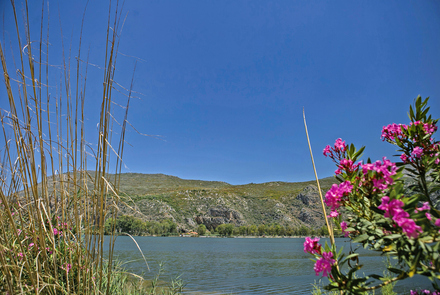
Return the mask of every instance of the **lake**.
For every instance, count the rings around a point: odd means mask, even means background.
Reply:
[[[124,265],[129,271],[139,274],[143,274],[146,279],[152,279],[158,271],[160,262],[164,263],[165,272],[162,279],[168,281],[179,276],[186,283],[185,294],[310,294],[313,289],[313,282],[319,282],[320,277],[316,276],[313,270],[312,256],[303,252],[304,238],[200,238],[178,237],[135,237],[147,260],[151,271],[149,272],[135,243],[127,236],[119,236],[116,241],[115,248],[115,255],[122,261],[138,260]],[[359,264],[365,265],[360,271],[369,274],[379,268],[383,269],[383,262],[384,258],[371,251],[361,249],[362,256]],[[400,282],[394,289],[401,294],[409,294],[409,288],[420,287],[432,289],[430,281],[423,277],[414,277],[408,281]],[[343,246],[346,253],[350,250],[350,243],[348,239],[337,239],[338,247]],[[329,239],[320,239],[324,241]]]

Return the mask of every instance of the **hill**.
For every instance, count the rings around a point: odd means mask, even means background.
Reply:
[[[122,204],[120,214],[127,215],[133,215],[146,221],[161,221],[167,219],[176,223],[181,230],[186,231],[194,230],[199,224],[203,224],[209,229],[215,228],[219,225],[231,223],[237,226],[244,225],[277,223],[281,225],[297,227],[303,225],[309,227],[318,228],[324,225],[324,220],[320,203],[316,181],[298,182],[271,182],[258,184],[232,185],[224,182],[193,180],[187,180],[172,176],[160,174],[121,173],[120,190],[135,211]],[[336,180],[332,177],[320,180],[320,185],[324,194]]]

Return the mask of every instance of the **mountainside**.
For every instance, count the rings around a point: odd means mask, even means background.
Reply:
[[[169,219],[175,222],[182,231],[189,231],[195,229],[199,224],[203,224],[210,230],[221,224],[231,223],[237,226],[244,225],[277,223],[281,225],[297,227],[303,225],[314,228],[319,228],[324,225],[324,221],[316,181],[292,183],[288,182],[271,182],[258,184],[232,185],[224,182],[191,180],[185,180],[177,177],[160,174],[148,174],[126,173],[121,175],[120,190],[126,197],[125,199],[134,210],[124,205],[120,206],[120,214],[127,215],[133,215],[146,221],[158,221]],[[320,180],[320,185],[324,194],[336,180],[332,177]],[[130,198],[134,202],[129,202]]]

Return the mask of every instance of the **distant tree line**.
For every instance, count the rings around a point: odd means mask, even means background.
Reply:
[[[222,224],[216,227],[215,230],[216,233],[221,236],[324,236],[328,235],[328,229],[324,226],[320,228],[313,229],[303,225],[299,227],[285,226],[275,223],[273,224],[247,225],[237,226],[233,224]]]
[[[328,236],[328,229],[324,226],[320,228],[310,228],[304,225],[297,227],[289,226],[285,226],[275,223],[271,224],[249,225],[236,226],[233,224],[221,224],[209,232],[204,224],[200,224],[195,231],[200,235],[206,235],[208,232],[210,235],[229,236]],[[105,234],[110,234],[114,228],[116,233],[127,233],[131,235],[158,235],[165,236],[178,234],[177,224],[171,220],[168,219],[160,221],[145,221],[136,217],[128,215],[121,215],[114,221],[111,219],[107,219],[104,226],[104,230]]]
[[[125,215],[120,215],[115,221],[115,223],[113,219],[107,219],[104,226],[104,230],[105,234],[111,234],[113,227],[116,233],[127,233],[133,235],[170,235],[177,234],[177,224],[171,220],[155,221],[144,221],[141,219],[133,216]]]

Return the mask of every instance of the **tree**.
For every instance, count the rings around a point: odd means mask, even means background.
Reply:
[[[295,233],[294,229],[292,228],[294,227],[288,226],[287,227],[285,233],[287,236],[293,236]]]
[[[248,234],[253,236],[257,234],[258,230],[256,225],[250,225],[247,230],[247,232]]]
[[[261,236],[266,234],[266,226],[263,224],[262,224],[258,226],[258,235]]]
[[[201,236],[205,235],[206,231],[206,226],[204,224],[200,224],[197,229],[197,234],[198,232],[199,236]]]
[[[232,224],[226,224],[225,227],[225,235],[231,236],[234,230],[235,226]]]
[[[302,236],[304,236],[309,235],[310,231],[310,228],[307,227],[303,225],[302,224],[300,228],[298,228],[297,235]]]
[[[220,236],[224,236],[226,235],[225,232],[225,224],[222,224],[218,225],[215,229]]]

